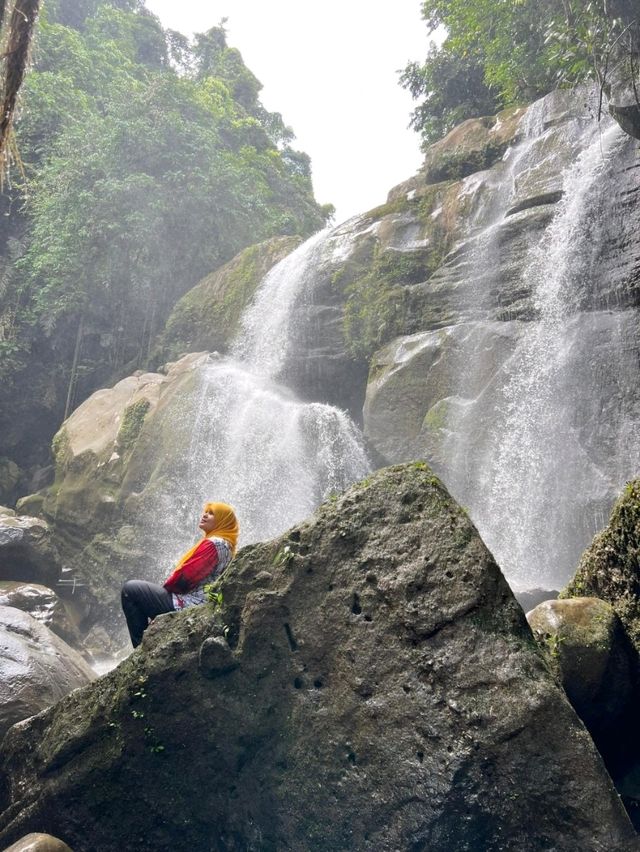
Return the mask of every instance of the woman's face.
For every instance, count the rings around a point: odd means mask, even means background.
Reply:
[[[207,534],[213,531],[215,527],[215,513],[205,510],[202,515],[201,519],[199,523],[199,528],[206,534]]]

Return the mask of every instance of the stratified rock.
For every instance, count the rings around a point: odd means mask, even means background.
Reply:
[[[31,581],[53,586],[59,577],[61,569],[58,552],[46,521],[41,518],[22,516],[0,515],[0,580],[20,580]]]
[[[76,852],[184,850],[403,850],[508,852],[518,850],[637,849],[636,838],[592,742],[540,657],[520,607],[470,522],[425,465],[415,464],[381,471],[322,507],[311,519],[278,540],[245,549],[222,578],[222,608],[205,605],[157,619],[146,631],[142,646],[110,674],[11,731],[2,748],[0,841],[8,843],[34,828],[63,834]],[[212,679],[206,661],[232,656],[237,667]]]
[[[0,585],[0,606],[14,607],[28,613],[67,642],[76,646],[80,638],[77,627],[70,618],[64,603],[53,590],[38,584],[7,581],[2,581]]]
[[[561,593],[560,598],[569,598],[589,596],[597,597],[610,603],[620,618],[636,650],[640,653],[640,478],[628,483],[613,509],[607,527],[595,537],[590,547],[584,552],[574,577]]]
[[[387,464],[425,457],[469,512],[515,585],[556,584],[565,581],[625,479],[640,458],[636,436],[638,423],[637,366],[640,350],[638,323],[640,247],[637,237],[640,223],[635,146],[606,118],[602,136],[594,134],[588,91],[554,93],[530,106],[510,135],[511,143],[503,159],[462,179],[428,186],[424,172],[392,192],[379,233],[394,211],[413,238],[405,240],[403,258],[429,248],[436,265],[421,281],[399,272],[386,276],[395,286],[380,287],[380,278],[363,274],[353,322],[347,300],[344,317],[356,351],[363,346],[371,361],[364,411],[364,431],[373,450]],[[539,279],[543,251],[549,257],[552,247],[567,264],[562,281],[545,272],[545,286]],[[429,162],[444,152],[439,148],[428,153]],[[610,148],[604,160],[599,149],[602,143]]]
[[[53,704],[74,689],[90,682],[95,676],[81,656],[47,628],[26,612],[7,606],[0,606],[0,642],[2,649],[0,660],[0,737],[13,724],[37,713]]]
[[[610,604],[596,598],[574,598],[562,600],[549,600],[538,605],[527,617],[533,633],[544,652],[551,667],[558,677],[572,705],[591,733],[598,745],[612,734],[619,739],[621,721],[629,714],[637,685],[638,658],[627,637],[621,623]]]
[[[72,850],[62,841],[48,834],[36,833],[31,833],[6,849],[4,852],[72,852]]]
[[[638,93],[640,89],[640,12],[636,0],[612,0],[604,6],[605,13],[614,24],[614,30],[620,33],[611,46],[612,50],[607,66],[603,84],[607,94],[607,105],[610,113],[626,133],[640,140],[640,105]]]

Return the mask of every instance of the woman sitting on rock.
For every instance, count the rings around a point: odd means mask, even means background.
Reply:
[[[239,528],[234,509],[223,503],[206,503],[199,525],[205,537],[183,556],[175,569],[161,587],[157,584],[139,580],[127,581],[122,588],[121,601],[132,643],[135,648],[141,643],[144,630],[157,615],[204,603],[206,599],[205,586],[217,579],[227,567],[235,554]]]

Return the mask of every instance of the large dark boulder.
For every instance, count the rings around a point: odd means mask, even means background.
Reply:
[[[456,850],[637,849],[635,836],[592,742],[540,657],[520,607],[468,518],[424,464],[385,469],[321,507],[311,519],[278,540],[244,549],[222,580],[223,602],[161,617],[147,630],[142,646],[110,674],[8,733],[2,748],[0,841],[10,843],[30,831],[48,831],[76,850],[308,850]]]

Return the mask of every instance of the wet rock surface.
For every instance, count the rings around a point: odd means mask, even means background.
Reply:
[[[0,583],[0,606],[13,607],[28,613],[43,625],[51,630],[67,642],[77,646],[80,640],[80,635],[61,598],[52,590],[39,584],[4,581]]]
[[[618,739],[621,723],[631,712],[637,689],[638,657],[611,605],[596,598],[573,598],[543,602],[527,615],[533,633],[540,644],[551,667],[558,677],[572,705],[593,736],[597,744],[611,737]]]
[[[518,604],[469,520],[425,465],[414,464],[381,471],[320,508],[312,518],[276,541],[244,548],[222,580],[222,607],[203,606],[156,620],[146,632],[142,646],[113,672],[11,731],[2,748],[0,842],[11,843],[29,831],[51,831],[76,850],[284,850],[502,850],[637,849],[636,838],[591,740],[543,662]],[[231,655],[237,667],[221,671]]]
[[[94,674],[82,657],[62,640],[29,614],[12,607],[0,606],[0,644],[2,651],[0,658],[0,737],[4,734],[11,725],[33,715],[50,706],[77,687],[86,685],[94,678]]]
[[[0,517],[0,580],[21,580],[52,585],[58,580],[61,572],[60,558],[48,524],[41,518],[3,514]]]

